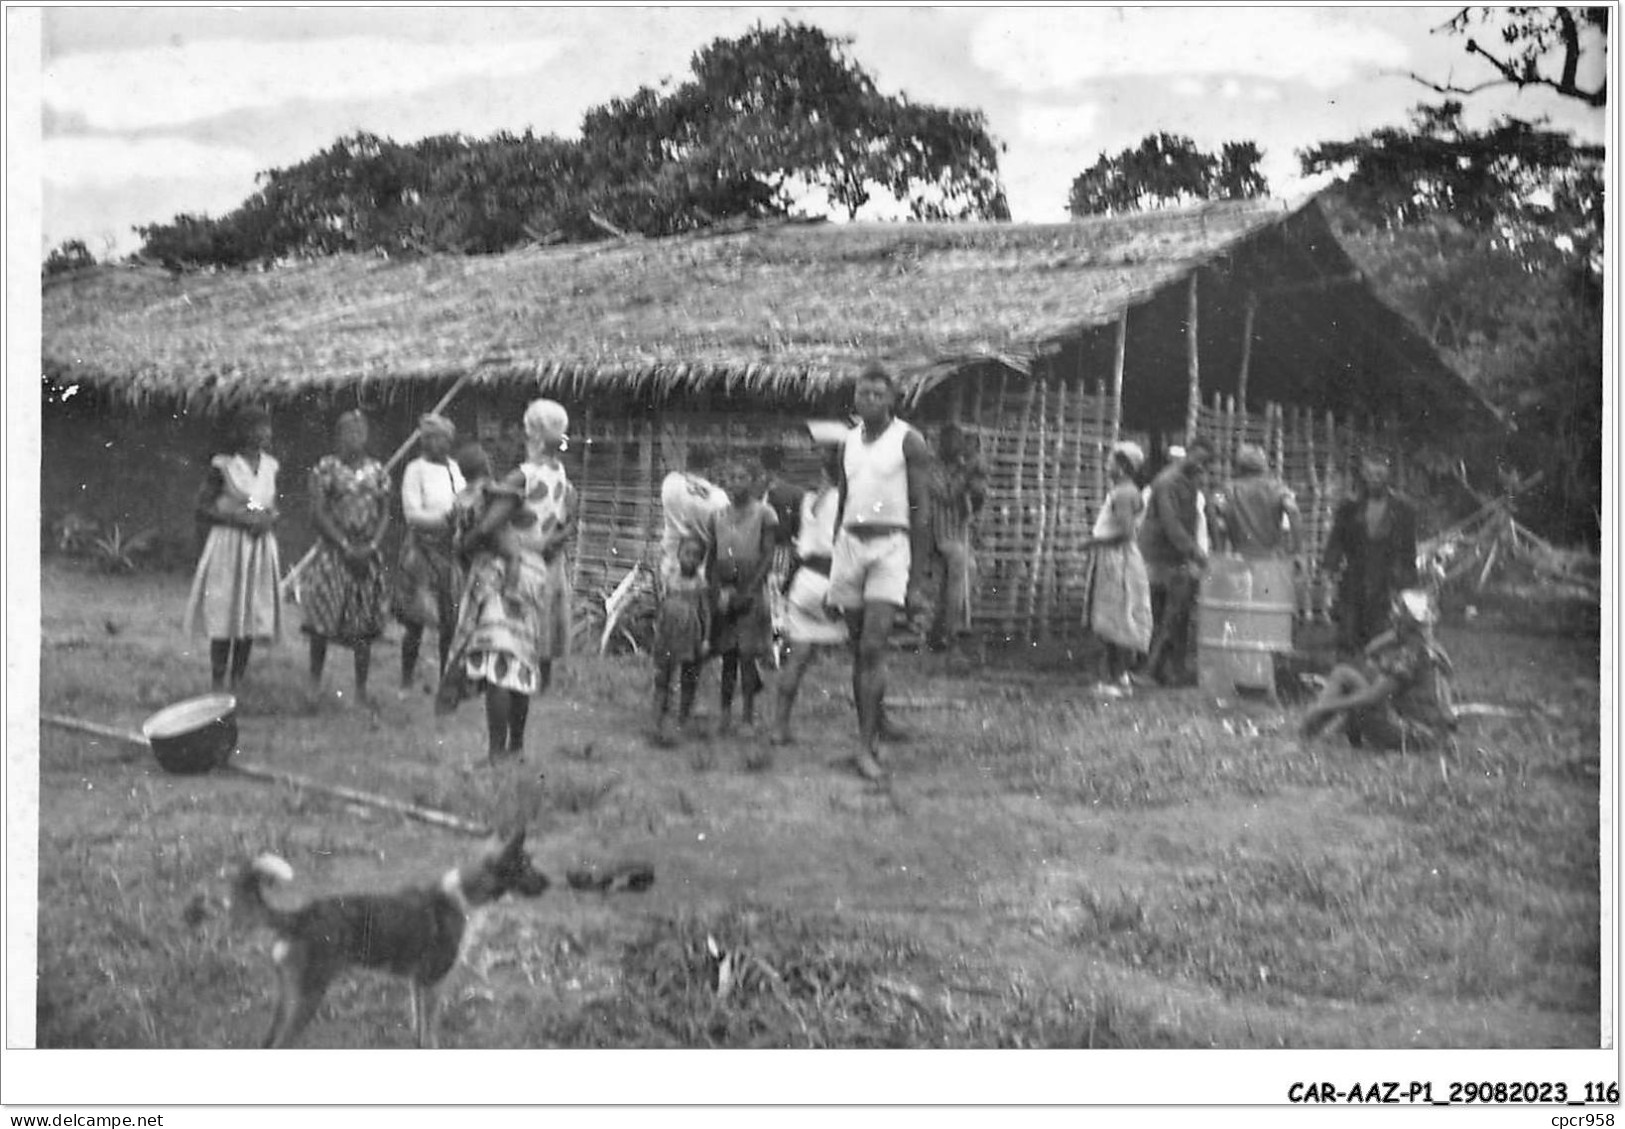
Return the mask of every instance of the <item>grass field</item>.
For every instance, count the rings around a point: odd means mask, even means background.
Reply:
[[[451,1046],[1595,1047],[1599,1021],[1599,662],[1595,639],[1446,628],[1461,700],[1512,706],[1517,716],[1466,721],[1454,756],[1366,756],[1332,744],[1301,747],[1281,711],[1224,712],[1192,690],[1097,702],[1067,665],[992,661],[979,678],[949,675],[935,658],[900,658],[893,686],[915,740],[896,749],[893,787],[878,791],[842,767],[854,731],[842,662],[818,665],[798,709],[799,743],[765,761],[745,737],[658,749],[647,740],[647,667],[636,659],[576,659],[532,711],[529,776],[547,774],[531,840],[536,861],[556,879],[577,863],[649,859],[659,876],[648,894],[599,897],[556,888],[538,902],[501,904],[486,917],[448,989],[443,1042]],[[289,897],[427,879],[468,857],[473,840],[327,797],[233,776],[169,777],[140,749],[49,727],[41,729],[38,1044],[56,1047],[235,1047],[256,1045],[270,1019],[269,937],[231,929],[222,910],[227,869],[263,849],[287,857],[299,877]],[[257,655],[239,710],[245,760],[490,821],[513,803],[516,773],[464,769],[484,748],[479,706],[436,720],[426,694],[395,701],[395,644],[378,646],[374,680],[386,701],[378,719],[342,703],[306,704],[299,639]],[[178,631],[186,578],[150,575],[114,578],[47,563],[42,580],[42,710],[129,729],[158,707],[207,689],[207,655]],[[411,1040],[402,985],[361,974],[338,983],[305,1040],[309,1046],[407,1046]],[[706,938],[738,954],[745,974],[719,993]],[[335,652],[328,686],[349,691],[349,662]],[[701,705],[714,715],[714,673],[707,674]]]

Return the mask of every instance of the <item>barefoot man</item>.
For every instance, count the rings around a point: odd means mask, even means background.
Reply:
[[[858,377],[854,406],[861,422],[847,435],[844,445],[828,601],[846,614],[854,657],[853,686],[860,731],[860,747],[855,766],[866,779],[879,780],[885,775],[878,758],[883,717],[888,637],[898,612],[919,606],[929,547],[929,449],[918,431],[893,415],[897,389],[894,379],[881,365],[871,365]]]

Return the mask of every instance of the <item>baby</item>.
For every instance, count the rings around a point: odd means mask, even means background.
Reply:
[[[497,490],[488,455],[480,444],[471,441],[461,446],[455,457],[466,484],[454,502],[451,519],[462,568],[468,568],[475,553],[488,551],[501,563],[503,573],[502,588],[505,598],[516,594],[520,574],[516,519],[482,535],[476,535],[476,531]],[[520,514],[528,518],[528,512],[521,510]]]

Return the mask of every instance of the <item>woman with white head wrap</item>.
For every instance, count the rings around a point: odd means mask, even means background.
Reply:
[[[458,621],[437,704],[444,713],[475,688],[483,690],[486,706],[489,757],[492,762],[521,758],[530,697],[547,689],[554,661],[567,656],[570,636],[570,585],[564,552],[576,528],[576,495],[558,455],[568,447],[568,413],[553,400],[539,399],[530,404],[523,417],[526,451],[525,461],[491,490],[493,499],[464,542],[474,550]],[[499,530],[510,560],[492,546]]]
[[[1152,629],[1150,594],[1146,568],[1137,543],[1138,528],[1145,504],[1135,479],[1144,464],[1144,453],[1137,443],[1126,441],[1115,444],[1109,453],[1107,471],[1111,486],[1086,546],[1092,549],[1085,607],[1085,625],[1101,638],[1104,650],[1102,677],[1096,693],[1117,698],[1129,692],[1129,670],[1149,645]]]

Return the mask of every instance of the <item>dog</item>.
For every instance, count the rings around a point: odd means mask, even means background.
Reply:
[[[504,840],[496,840],[475,863],[449,871],[437,884],[385,894],[352,894],[316,899],[295,910],[282,910],[265,901],[266,884],[292,881],[292,867],[276,855],[264,854],[242,866],[232,885],[232,914],[240,925],[268,927],[277,937],[271,952],[278,971],[278,996],[272,1026],[262,1045],[271,1048],[291,1046],[311,1020],[334,977],[351,966],[374,969],[407,979],[411,990],[411,1010],[418,1047],[436,1047],[438,988],[459,960],[472,912],[511,893],[537,898],[551,886],[548,878],[534,867],[524,849],[523,829]]]

